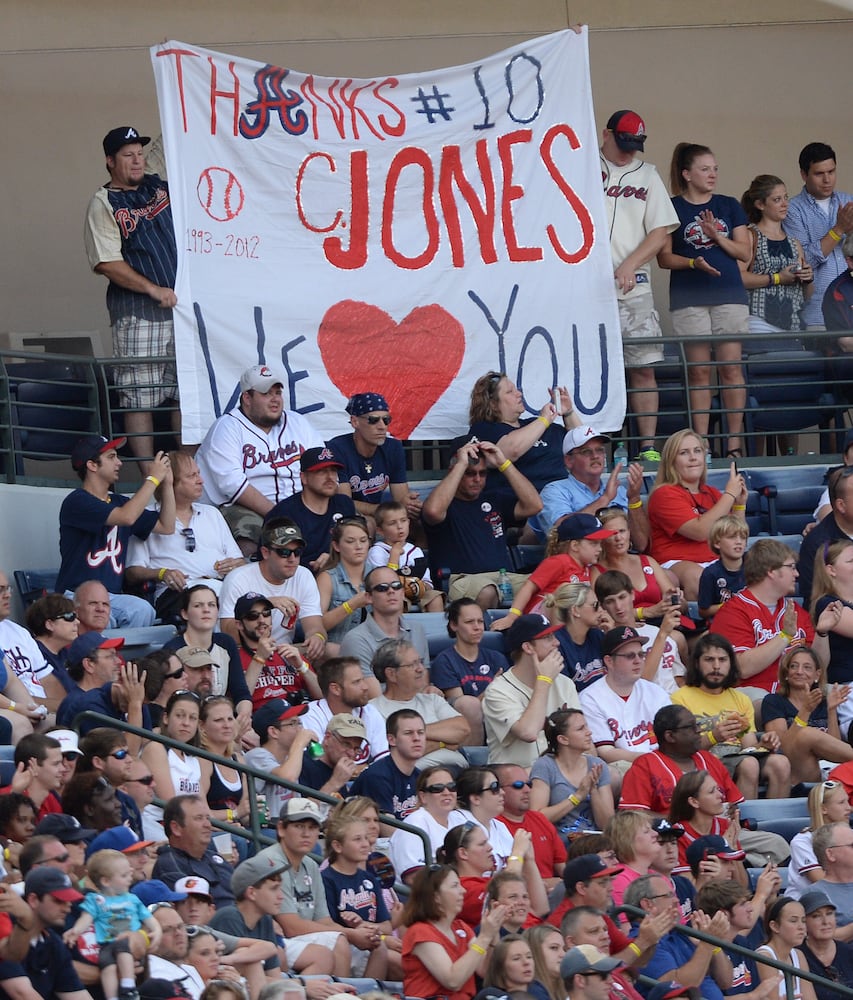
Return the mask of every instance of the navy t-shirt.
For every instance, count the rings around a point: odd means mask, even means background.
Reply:
[[[784,719],[789,729],[798,713],[797,708],[783,695],[777,693],[766,695],[763,700],[761,710],[762,721],[765,726],[768,722],[778,719]],[[828,708],[827,703],[824,698],[809,716],[808,726],[824,730],[828,729]]]
[[[514,494],[502,504],[486,499],[482,493],[476,500],[466,501],[454,498],[449,505],[444,521],[434,526],[424,521],[428,545],[428,554],[432,576],[436,580],[439,568],[448,567],[452,573],[472,574],[498,571],[502,568],[511,569],[504,525],[513,523],[513,509],[517,500]]]
[[[59,934],[48,928],[30,947],[21,963],[0,962],[0,979],[23,977],[28,978],[34,990],[42,997],[54,997],[61,993],[73,993],[84,989],[72,961],[71,951],[66,947]]]
[[[443,691],[458,687],[462,689],[463,694],[478,697],[483,694],[490,682],[501,672],[509,669],[510,663],[505,654],[500,651],[480,644],[477,657],[473,662],[464,659],[454,647],[449,647],[441,651],[431,663],[430,671],[432,683]]]
[[[397,820],[404,820],[407,815],[419,806],[416,790],[417,780],[420,773],[419,768],[414,768],[411,774],[407,775],[400,771],[389,753],[369,765],[352,783],[349,794],[353,796],[366,796],[374,800],[382,811],[394,815]]]
[[[563,456],[562,445],[566,430],[561,424],[554,423],[549,426],[541,437],[524,453],[514,460],[517,469],[534,484],[538,493],[547,483],[565,478],[566,472]],[[488,421],[480,421],[471,425],[466,437],[476,436],[480,440],[496,443],[506,435],[519,428],[507,423]],[[488,470],[485,492],[486,496],[514,496],[504,476],[496,470]],[[520,427],[526,426],[538,418],[532,417],[519,420]]]
[[[827,975],[827,969],[814,954],[805,941],[800,947],[807,961],[809,969],[812,973],[836,981],[849,988],[853,988],[853,946],[843,941],[835,941],[836,953],[830,967],[835,970],[836,975]],[[830,987],[824,987],[813,983],[818,1000],[837,1000],[838,993]]]
[[[853,638],[845,636],[835,631],[830,631],[828,639],[830,655],[827,676],[830,683],[839,684],[848,684],[853,683]],[[831,594],[819,598],[815,605],[815,617],[818,618],[828,605],[840,599],[837,595]],[[841,601],[847,607],[853,607],[852,602]]]
[[[721,272],[718,277],[701,270],[685,269],[670,271],[670,310],[676,310],[694,306],[711,306],[725,304],[748,304],[748,295],[744,287],[738,262],[704,234],[698,221],[699,214],[709,209],[713,213],[724,236],[730,238],[737,227],[749,225],[743,209],[737,200],[728,196],[713,194],[708,202],[697,204],[689,203],[683,196],[676,196],[672,200],[681,225],[672,233],[672,250],[674,254],[690,258],[703,257],[706,262]]]
[[[704,609],[724,603],[746,586],[743,567],[736,570],[727,570],[720,559],[704,568],[700,577],[698,592],[698,607]]]
[[[306,546],[300,560],[302,565],[307,566],[322,554],[330,552],[332,526],[342,518],[351,517],[356,513],[354,502],[350,498],[337,493],[329,499],[329,505],[326,514],[316,514],[304,505],[301,491],[277,503],[264,518],[264,524],[274,518],[283,517],[290,518],[300,527]]]
[[[401,442],[389,436],[376,450],[373,456],[366,458],[357,452],[353,434],[345,434],[326,442],[335,456],[345,467],[339,471],[339,482],[349,484],[353,500],[377,505],[382,501],[385,490],[392,484],[402,484],[407,482],[404,450]]]
[[[56,714],[57,725],[63,728],[75,728],[75,719],[79,713],[89,710],[110,716],[118,720],[126,721],[126,714],[121,713],[114,706],[111,695],[112,683],[107,683],[99,687],[86,691],[75,685],[74,689],[63,698],[58,707]],[[83,719],[77,727],[80,736],[85,735],[93,729],[98,727],[102,724],[91,719]],[[142,727],[148,730],[152,729],[151,717],[147,705],[142,706]]]
[[[110,593],[121,594],[128,542],[131,536],[146,539],[158,522],[159,512],[145,510],[131,526],[108,525],[107,520],[113,510],[126,504],[129,498],[113,492],[108,503],[82,489],[75,489],[64,499],[60,511],[60,543],[61,565],[56,584],[57,592],[73,590],[82,582],[96,580],[102,583]]]
[[[750,956],[742,955],[726,949],[726,954],[732,963],[733,971],[732,986],[723,991],[725,996],[732,996],[751,993],[756,989],[760,982],[757,962]],[[760,919],[747,935],[738,935],[733,939],[734,943],[753,950],[759,947],[764,941],[766,936]]]
[[[603,631],[596,628],[590,629],[584,642],[580,644],[575,643],[568,631],[564,627],[555,633],[565,664],[562,673],[572,679],[578,691],[604,676],[605,672],[602,656],[602,647]]]
[[[364,869],[358,869],[354,875],[346,875],[337,871],[330,865],[321,870],[330,916],[339,924],[343,924],[340,914],[347,911],[353,911],[365,921],[372,923],[382,923],[390,920],[380,884],[374,876]]]

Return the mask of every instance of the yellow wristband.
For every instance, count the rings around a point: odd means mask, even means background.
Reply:
[[[718,742],[712,730],[708,732],[709,745],[712,747],[718,744]]]
[[[146,476],[146,481],[153,483],[156,489],[161,485],[161,481],[152,475]]]
[[[642,607],[638,607],[636,610],[636,617],[638,621],[643,622],[644,620],[644,611]]]
[[[348,615],[353,613],[353,609],[348,600],[343,602],[342,606],[345,611]]]
[[[836,242],[840,242],[843,238],[843,234],[837,232],[834,227],[829,230],[828,235]]]
[[[642,956],[642,951],[638,945],[634,942],[629,942],[628,948],[638,957]]]
[[[398,563],[394,563],[388,562],[387,567],[395,571],[399,569],[399,565]]]
[[[536,419],[540,421],[544,424],[546,428],[550,427],[551,423],[545,416],[539,415]]]
[[[516,607],[511,607],[507,613],[516,616],[521,616],[522,611]]]
[[[158,582],[162,582],[165,576],[168,571],[166,567],[162,567],[158,572],[157,578]]]
[[[16,709],[16,703],[14,700],[10,700],[8,707],[8,710],[13,711],[17,710]]]
[[[506,471],[512,464],[511,460],[506,459],[502,464],[498,466],[498,471],[502,473]]]
[[[781,282],[780,274],[777,272],[772,274],[773,282],[773,286],[779,286]]]
[[[485,956],[487,953],[485,949],[472,940],[469,944],[469,949],[482,956]]]
[[[3,850],[3,859],[8,862],[11,858],[11,853],[9,848],[6,846]]]
[[[634,510],[641,509],[643,505],[642,499],[635,502],[628,502],[628,510]]]
[[[793,636],[780,629],[779,633],[777,634],[785,639],[786,643],[790,644],[793,640]]]
[[[576,807],[580,805],[581,801],[579,797],[573,793],[569,796],[569,800],[572,804],[572,805]]]
[[[318,636],[325,642],[326,642],[328,638],[326,634],[320,631],[317,631],[313,634]]]
[[[808,723],[802,720],[799,716],[795,716],[794,721],[795,724],[800,727],[807,727]]]
[[[139,932],[143,937],[146,943],[146,947],[150,947],[151,943],[150,937],[144,928],[139,928]]]
[[[233,809],[229,808],[226,811],[226,818],[228,822],[234,822],[234,813]]]
[[[690,257],[689,262],[689,269],[695,269],[695,259]]]
[[[553,685],[553,679],[545,675],[539,674],[536,678],[537,681],[543,681],[549,685]]]
[[[734,511],[745,511],[746,507],[746,505],[733,504],[732,509]]]
[[[386,934],[380,934],[380,941],[383,942],[386,940],[387,936]]]
[[[718,946],[712,949],[712,956],[716,955],[722,951],[722,947]]]
[[[523,862],[523,858],[521,856],[515,855],[511,855],[506,859],[509,861],[516,861]]]

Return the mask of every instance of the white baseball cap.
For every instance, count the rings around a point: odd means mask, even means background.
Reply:
[[[608,442],[612,439],[609,436],[596,430],[592,427],[587,425],[571,429],[565,435],[563,441],[563,453],[566,454],[593,439],[599,439]]]

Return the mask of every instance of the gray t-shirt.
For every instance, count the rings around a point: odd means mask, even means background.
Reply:
[[[254,777],[255,792],[266,796],[268,810],[273,825],[280,815],[284,803],[295,794],[291,791],[273,782],[265,782]],[[279,767],[280,763],[269,750],[264,747],[258,747],[250,750],[245,754],[245,763],[261,771],[270,772]]]
[[[225,906],[215,912],[210,921],[210,925],[212,929],[224,931],[235,936],[265,941],[277,944],[275,927],[272,917],[265,914],[260,918],[255,926],[250,929],[245,922],[242,914],[236,906]],[[269,971],[281,968],[277,947],[276,953],[264,961],[264,970]]]
[[[830,882],[824,879],[810,885],[810,891],[824,891],[837,908],[836,915],[836,921],[839,928],[853,922],[853,883],[840,883]]]
[[[329,918],[330,915],[319,865],[311,856],[304,856],[297,870],[293,868],[280,845],[274,844],[260,852],[258,857],[270,857],[278,864],[287,864],[288,868],[281,873],[282,885],[284,896],[280,912],[284,914],[297,915],[304,920],[313,921]]]

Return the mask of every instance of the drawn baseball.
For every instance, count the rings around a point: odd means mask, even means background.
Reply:
[[[232,220],[238,215],[244,206],[245,198],[242,186],[234,174],[226,168],[211,166],[202,171],[197,186],[197,196],[202,207],[209,216],[216,221],[224,222]]]

